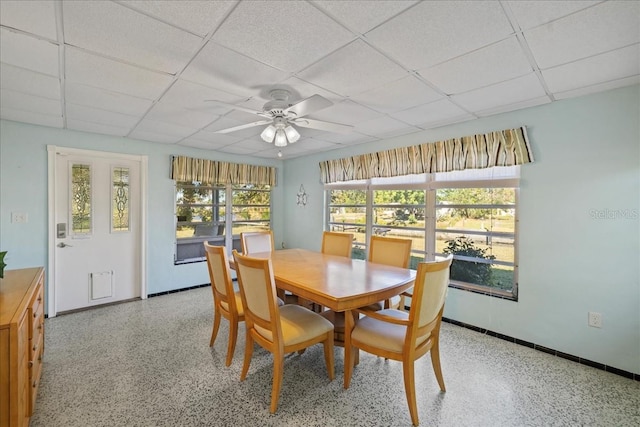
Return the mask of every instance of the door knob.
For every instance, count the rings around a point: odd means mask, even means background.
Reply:
[[[56,246],[62,248],[68,247],[72,247],[72,245],[69,245],[63,242],[60,243]]]

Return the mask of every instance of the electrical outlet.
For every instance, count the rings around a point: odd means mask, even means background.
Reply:
[[[602,314],[597,312],[589,312],[588,315],[588,325],[591,327],[602,328]]]

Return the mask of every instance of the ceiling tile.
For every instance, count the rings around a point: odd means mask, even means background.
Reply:
[[[378,138],[365,135],[353,131],[347,134],[330,133],[328,132],[322,135],[322,139],[327,141],[332,142],[337,144],[346,145],[352,144],[358,142],[369,142],[373,141],[378,140]]]
[[[222,45],[279,69],[292,72],[303,68],[353,39],[354,35],[307,2],[295,1],[262,1],[258,2],[241,2],[213,36],[213,40]]]
[[[131,62],[148,68],[174,74],[184,67],[202,43],[201,38],[161,22],[112,2],[63,1],[63,16],[65,24],[65,43],[90,50],[101,54]]]
[[[75,83],[67,81],[65,85],[65,98],[67,102],[76,104],[99,108],[105,110],[118,112],[124,114],[136,116],[142,116],[152,105],[152,100],[127,95],[102,89]]]
[[[313,2],[319,7],[324,10],[335,19],[356,33],[364,34],[365,33],[415,4],[417,1],[382,0],[370,1],[372,0],[348,1],[329,1],[322,0]]]
[[[66,110],[67,118],[79,121],[101,124],[119,128],[125,128],[129,131],[134,127],[139,120],[139,117],[127,115],[115,112],[108,111],[96,108],[69,103],[66,103]]]
[[[50,99],[6,89],[2,89],[0,92],[0,105],[4,108],[19,110],[41,114],[55,116],[62,116],[61,109],[61,104],[60,100]]]
[[[53,76],[59,77],[58,54],[58,48],[57,44],[38,39],[22,34],[15,33],[4,28],[0,28],[0,61],[12,65]]]
[[[120,2],[132,8],[181,28],[203,36],[207,34],[219,25],[225,15],[229,10],[238,1],[224,1],[220,0],[212,1],[184,1],[174,2],[163,0],[125,0]]]
[[[384,115],[349,100],[346,100],[314,113],[308,116],[312,118],[342,124],[352,125],[379,117]]]
[[[216,151],[233,154],[247,154],[247,155],[255,153],[257,150],[254,148],[248,148],[236,146],[235,144],[233,145],[226,146],[218,149]]]
[[[421,127],[425,124],[436,122],[454,117],[459,117],[467,114],[466,112],[451,102],[447,99],[443,99],[438,101],[415,107],[392,114],[390,115],[397,119],[410,124]]]
[[[393,82],[378,86],[371,90],[352,96],[351,99],[377,111],[385,113],[390,113],[400,111],[414,106],[432,102],[443,97],[439,93],[414,76],[408,76]]]
[[[53,1],[38,1],[34,0],[28,1],[16,1],[2,0],[0,3],[0,24],[51,39],[57,41],[55,10]]]
[[[182,138],[165,134],[158,132],[136,130],[130,134],[126,137],[130,138],[148,141],[152,142],[170,144],[174,144],[181,140]]]
[[[109,135],[122,136],[127,135],[131,128],[125,128],[121,127],[111,126],[102,123],[88,122],[67,118],[67,128],[69,129],[87,132]]]
[[[608,1],[545,25],[523,32],[539,67],[544,69],[640,42],[640,1]]]
[[[4,89],[8,89],[52,99],[60,99],[60,82],[58,78],[5,64],[0,62],[0,88]]]
[[[546,1],[534,0],[530,1],[524,0],[518,0],[516,1],[507,1],[506,3],[511,9],[521,29],[529,29],[549,22],[563,17],[601,2],[603,0],[593,1],[572,0],[570,1]]]
[[[166,101],[161,101],[153,106],[153,107],[145,117],[157,121],[164,121],[197,129],[205,127],[220,116],[204,111],[195,111],[181,107]]]
[[[505,38],[514,32],[499,3],[494,1],[429,1],[422,2],[366,34],[367,39],[406,66],[414,70],[426,68]]]
[[[181,139],[191,135],[199,129],[182,126],[171,123],[148,119],[143,119],[136,127],[132,134],[141,133],[151,133],[165,135]]]
[[[530,74],[514,79],[483,88],[457,95],[452,96],[453,100],[464,108],[471,112],[475,112],[512,104],[540,97],[547,95],[546,94],[535,73]]]
[[[551,93],[564,92],[582,87],[633,76],[640,74],[640,43],[631,46],[613,51],[542,71],[543,76]]]
[[[594,93],[606,91],[622,87],[636,85],[640,85],[640,76],[634,76],[608,82],[580,88],[573,90],[554,94],[554,98],[558,100],[577,97]]]
[[[314,83],[327,89],[345,96],[351,96],[399,79],[407,75],[407,71],[396,64],[361,40],[357,40],[340,49],[298,74],[301,78]],[[375,73],[369,72],[376,69]]]
[[[171,76],[146,70],[137,67],[90,54],[80,50],[66,48],[66,77],[68,81],[104,89],[141,98],[156,99],[172,81]]]
[[[232,102],[237,101],[239,97],[225,92],[181,79],[177,81],[165,94],[157,104],[152,108],[147,117],[152,119],[166,121],[191,127],[202,128],[218,118],[222,114],[226,113],[229,109],[207,101],[213,99],[226,102]]]
[[[218,134],[213,132],[201,131],[180,141],[180,145],[190,145],[188,146],[205,145],[210,149],[215,149],[236,143],[242,140],[241,138],[226,134]]]
[[[180,76],[184,79],[222,90],[229,93],[244,96],[254,96],[265,86],[276,84],[289,77],[289,73],[284,72],[260,63],[209,41],[205,48],[201,51]]]
[[[356,131],[370,136],[374,136],[380,138],[388,138],[415,132],[422,130],[414,127],[409,126],[405,123],[387,116],[383,116],[369,121],[359,123],[355,128]]]
[[[475,114],[480,117],[485,117],[506,112],[515,111],[520,109],[532,107],[545,104],[551,102],[551,100],[547,95],[535,98],[517,102],[510,104],[503,105],[476,112]]]
[[[8,107],[1,103],[2,107],[0,109],[0,118],[19,122],[28,123],[57,128],[63,128],[63,123],[62,116],[55,116],[36,113],[27,111],[17,110]]]
[[[419,70],[420,75],[448,94],[456,94],[486,86],[523,75],[533,71],[532,67],[523,52],[515,36],[424,70]]]

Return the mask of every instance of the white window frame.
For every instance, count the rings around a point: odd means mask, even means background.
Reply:
[[[509,168],[499,168],[503,171],[507,169],[507,173],[497,173],[498,177],[490,178],[493,173],[490,169],[480,173],[476,170],[472,171],[477,175],[486,175],[470,179],[448,178],[446,174],[425,174],[408,177],[407,183],[402,183],[402,177],[393,177],[393,183],[380,183],[383,179],[370,179],[353,182],[345,182],[324,184],[325,198],[324,202],[325,210],[324,224],[326,230],[330,230],[330,219],[331,205],[331,190],[361,190],[366,192],[366,240],[365,249],[367,248],[372,234],[373,224],[373,192],[377,190],[425,190],[425,244],[424,259],[433,260],[437,254],[435,249],[436,235],[436,190],[447,188],[513,188],[515,192],[515,202],[513,207],[515,211],[513,239],[514,252],[513,267],[513,285],[511,291],[499,290],[486,286],[455,281],[450,281],[450,287],[515,301],[518,299],[518,276],[519,264],[518,260],[519,212],[519,166]],[[412,250],[412,253],[424,254],[421,250]]]

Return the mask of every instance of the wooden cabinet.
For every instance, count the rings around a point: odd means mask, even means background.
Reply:
[[[42,368],[42,360],[44,349],[44,268],[30,268],[5,271],[4,278],[0,280],[0,427],[17,427],[28,426],[30,417],[33,411]]]

